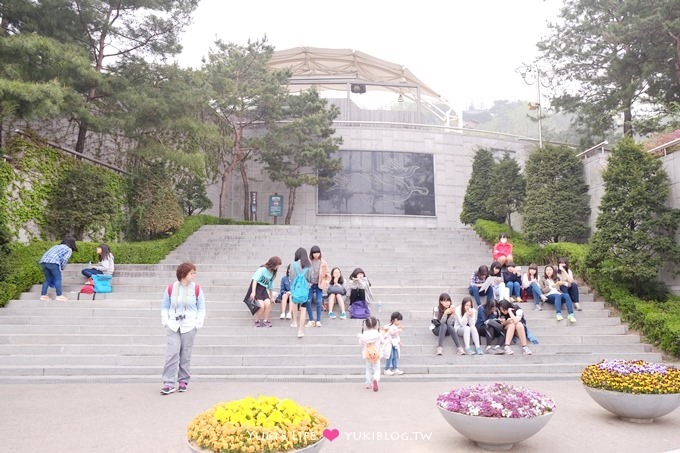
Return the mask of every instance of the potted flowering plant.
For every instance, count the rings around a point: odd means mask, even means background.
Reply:
[[[670,413],[680,405],[680,370],[672,366],[640,360],[635,361],[627,360],[604,360],[598,363],[589,365],[581,373],[581,379],[585,389],[592,399],[605,409],[625,420],[641,423],[651,423],[656,418]]]
[[[263,452],[318,451],[321,447],[324,429],[328,426],[328,421],[312,408],[300,406],[291,399],[281,399],[270,396],[260,396],[257,398],[249,397],[239,400],[220,403],[195,417],[188,426],[187,435],[190,448],[194,452],[237,453]]]
[[[494,450],[511,448],[513,444],[531,437],[546,425],[556,408],[554,400],[534,390],[508,384],[494,383],[492,384],[480,384],[456,389],[438,396],[436,404],[440,412],[452,427],[481,447]]]

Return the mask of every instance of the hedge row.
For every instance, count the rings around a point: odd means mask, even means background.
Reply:
[[[173,234],[163,239],[140,242],[120,243],[112,244],[117,264],[154,264],[159,262],[171,251],[180,245],[193,233],[203,225],[216,224],[249,224],[254,223],[227,219],[221,219],[206,215],[199,215],[186,218],[181,228]],[[14,244],[6,261],[8,270],[6,277],[0,284],[0,307],[5,306],[9,300],[18,298],[22,292],[29,290],[32,285],[43,282],[43,274],[38,262],[44,252],[56,242],[34,241],[27,245]],[[78,252],[74,253],[70,261],[72,263],[86,263],[95,259],[98,243],[86,242],[78,242]]]

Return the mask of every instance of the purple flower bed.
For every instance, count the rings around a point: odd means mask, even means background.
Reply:
[[[554,401],[539,392],[522,387],[499,383],[481,384],[455,389],[450,392],[439,395],[437,399],[437,405],[445,410],[472,416],[500,418],[529,418],[543,415],[554,410],[556,406]]]

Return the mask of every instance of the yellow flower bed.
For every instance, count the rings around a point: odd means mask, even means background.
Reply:
[[[581,381],[588,387],[635,394],[667,394],[680,393],[680,370],[674,367],[640,360],[636,361],[614,360],[604,360],[598,363],[587,366],[582,372]]]
[[[188,427],[187,435],[189,440],[200,447],[218,453],[260,453],[285,452],[303,448],[322,439],[324,429],[328,426],[328,421],[312,408],[301,406],[289,399],[281,399],[270,396],[260,396],[257,398],[249,397],[239,400],[220,403],[195,417]]]

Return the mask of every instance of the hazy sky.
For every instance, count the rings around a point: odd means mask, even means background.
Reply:
[[[255,40],[265,35],[277,51],[299,46],[352,49],[404,66],[453,105],[467,108],[473,101],[477,107],[488,107],[494,99],[536,101],[536,86],[527,85],[514,70],[523,63],[531,63],[537,57],[536,42],[547,34],[547,21],[556,21],[561,0],[422,0],[418,1],[350,0],[335,2],[304,0],[271,0],[257,1],[201,0],[192,24],[182,37],[184,51],[180,58],[182,64],[197,67],[216,38],[238,44],[246,44],[248,39]]]

